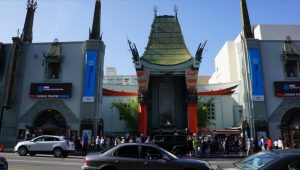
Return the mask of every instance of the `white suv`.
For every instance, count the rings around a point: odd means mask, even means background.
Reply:
[[[20,156],[24,156],[28,153],[32,156],[33,156],[38,153],[53,153],[55,157],[67,157],[70,153],[75,151],[74,143],[69,140],[63,136],[43,135],[38,137],[37,137],[29,141],[25,141],[19,142],[17,144],[14,148],[14,152],[17,152]]]

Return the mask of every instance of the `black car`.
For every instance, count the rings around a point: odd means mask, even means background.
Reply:
[[[212,170],[211,166],[208,162],[195,159],[179,159],[174,155],[158,146],[152,144],[130,143],[120,144],[103,153],[98,153],[88,154],[85,158],[84,166],[82,166],[82,169],[87,170],[95,169],[100,170],[158,170],[162,169],[167,170]]]
[[[188,153],[188,148],[187,136],[185,135],[155,135],[153,139],[153,143],[159,146],[168,151],[169,151],[178,156],[184,155]]]
[[[8,164],[5,158],[4,157],[0,157],[0,170],[8,170]]]
[[[249,170],[296,170],[300,170],[300,150],[274,150],[272,151],[266,151],[260,152],[254,155],[247,157],[244,159],[240,161],[234,163],[234,166],[238,168],[238,169]]]

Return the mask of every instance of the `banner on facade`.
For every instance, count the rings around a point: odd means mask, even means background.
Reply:
[[[94,102],[95,100],[95,95],[96,77],[96,72],[97,56],[97,52],[95,51],[88,51],[86,52],[85,63],[85,71],[84,75],[83,96],[83,102]]]
[[[149,78],[149,71],[137,71],[137,75],[139,90],[142,91],[146,92],[148,90]]]
[[[254,49],[249,49],[248,57],[249,61],[250,76],[251,80],[252,90],[252,100],[255,101],[264,101],[264,94],[262,74],[261,62],[261,58],[259,49],[257,48],[252,48]]]
[[[280,97],[300,97],[300,81],[276,81],[278,82],[274,82],[274,84],[275,96]]]
[[[70,83],[31,83],[30,92],[30,97],[33,98],[71,98],[72,84]]]
[[[190,90],[194,90],[197,89],[197,83],[198,75],[198,71],[186,71],[185,74],[187,88]]]

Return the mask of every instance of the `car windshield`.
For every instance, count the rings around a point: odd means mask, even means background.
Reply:
[[[270,153],[259,153],[254,155],[253,155],[235,163],[233,164],[237,167],[244,170],[256,170],[262,167],[279,158],[280,157]]]
[[[163,151],[167,153],[167,155],[173,159],[177,159],[179,158],[170,152],[162,148],[161,148]]]

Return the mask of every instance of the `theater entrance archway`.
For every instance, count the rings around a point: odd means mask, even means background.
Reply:
[[[67,123],[65,118],[59,111],[52,109],[48,109],[40,112],[34,120],[33,123],[33,131],[32,133],[38,136],[41,135],[51,135],[68,136],[68,128]]]
[[[281,120],[281,134],[283,138],[283,142],[286,148],[300,148],[300,108],[292,108],[285,113]]]

